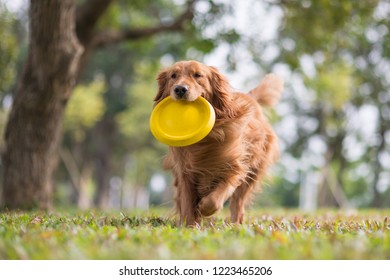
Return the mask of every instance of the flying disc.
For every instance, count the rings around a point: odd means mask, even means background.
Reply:
[[[150,128],[152,133],[157,140],[169,146],[187,146],[198,142],[208,135],[214,126],[215,120],[215,113],[213,108],[209,102],[201,96],[194,101],[175,100],[170,97],[167,97],[155,106],[151,114],[150,121]]]

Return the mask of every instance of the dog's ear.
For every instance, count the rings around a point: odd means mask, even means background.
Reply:
[[[159,73],[156,79],[158,83],[158,88],[157,93],[154,99],[155,103],[155,104],[161,101],[166,96],[168,81],[168,70],[164,70]]]
[[[211,74],[211,78],[210,83],[212,88],[212,92],[211,103],[214,108],[216,113],[216,117],[220,119],[223,118],[234,118],[236,113],[235,107],[232,101],[232,90],[228,82],[224,76],[217,70],[217,68],[210,66]]]

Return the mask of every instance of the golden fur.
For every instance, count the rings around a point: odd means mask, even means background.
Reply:
[[[231,222],[236,223],[243,223],[245,207],[256,187],[256,183],[264,177],[269,166],[274,163],[278,155],[277,138],[262,111],[261,106],[271,106],[277,103],[283,88],[283,80],[272,74],[267,75],[258,86],[247,94],[239,93],[232,90],[224,76],[219,73],[216,68],[207,66],[195,61],[181,61],[159,73],[158,78],[158,91],[154,100],[156,104],[169,95],[175,99],[183,99],[192,101],[201,96],[208,100],[214,108],[216,113],[216,121],[211,133],[199,142],[189,146],[181,147],[170,147],[164,162],[164,167],[171,170],[175,178],[174,184],[177,188],[176,207],[180,216],[180,223],[192,226],[199,222],[202,216],[210,216],[222,208],[225,201],[230,199]],[[187,88],[184,96],[177,96],[177,86]]]

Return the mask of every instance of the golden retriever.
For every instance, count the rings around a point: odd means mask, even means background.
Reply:
[[[277,138],[262,111],[262,106],[273,106],[278,102],[283,88],[283,80],[274,74],[267,75],[256,88],[245,94],[233,91],[226,79],[215,67],[210,67],[195,61],[181,61],[162,71],[158,75],[158,92],[154,99],[155,105],[166,97],[170,96],[176,100],[184,100],[191,102],[201,96],[211,103],[216,113],[216,122],[211,132],[202,140],[192,145],[181,147],[170,147],[167,155],[164,160],[164,167],[171,170],[175,178],[174,183],[177,189],[176,196],[176,207],[180,216],[180,224],[191,226],[197,225],[202,217],[210,216],[222,208],[225,202],[230,198],[231,223],[243,223],[245,208],[256,188],[257,182],[263,178],[269,166],[274,163],[278,156]]]

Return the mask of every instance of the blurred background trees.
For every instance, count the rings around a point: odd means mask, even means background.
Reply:
[[[301,193],[302,203],[304,194],[311,195],[313,184],[317,186],[318,206],[334,205],[343,207],[354,206],[365,206],[384,207],[389,205],[390,165],[389,149],[390,109],[390,67],[389,53],[390,3],[386,1],[368,1],[356,3],[352,1],[335,2],[329,1],[293,1],[283,7],[284,14],[280,31],[281,40],[279,45],[280,53],[279,59],[286,61],[292,74],[299,75],[304,87],[304,95],[287,96],[294,109],[292,113],[296,121],[297,134],[295,139],[286,143],[287,149],[300,166],[306,165],[311,161],[309,169],[298,169],[299,177],[305,179]]]
[[[262,206],[301,207],[308,210],[318,207],[387,207],[390,202],[390,35],[390,4],[385,0],[355,1],[325,1],[321,0],[291,1],[223,1],[201,0],[195,1],[192,19],[188,20],[182,28],[157,32],[149,28],[178,21],[188,5],[186,1],[110,1],[96,24],[97,31],[105,31],[93,41],[94,49],[85,56],[84,65],[65,111],[63,138],[59,154],[60,159],[54,180],[54,205],[76,205],[80,207],[123,208],[169,205],[172,199],[169,174],[161,170],[161,159],[167,148],[155,140],[149,131],[149,117],[156,88],[155,77],[158,70],[180,59],[196,59],[218,67],[238,90],[249,91],[265,73],[272,71],[282,76],[287,82],[283,100],[274,111],[268,113],[280,138],[282,157],[272,173],[272,179],[256,202]],[[28,2],[22,1],[14,9],[9,1],[2,0],[0,6],[0,28],[2,39],[0,46],[0,131],[4,130],[7,116],[12,104],[15,85],[27,51]],[[76,1],[77,7],[81,7],[89,1]],[[128,31],[153,32],[153,36]],[[120,36],[135,36],[136,40],[127,40]],[[2,136],[1,147],[4,153],[4,144]]]

